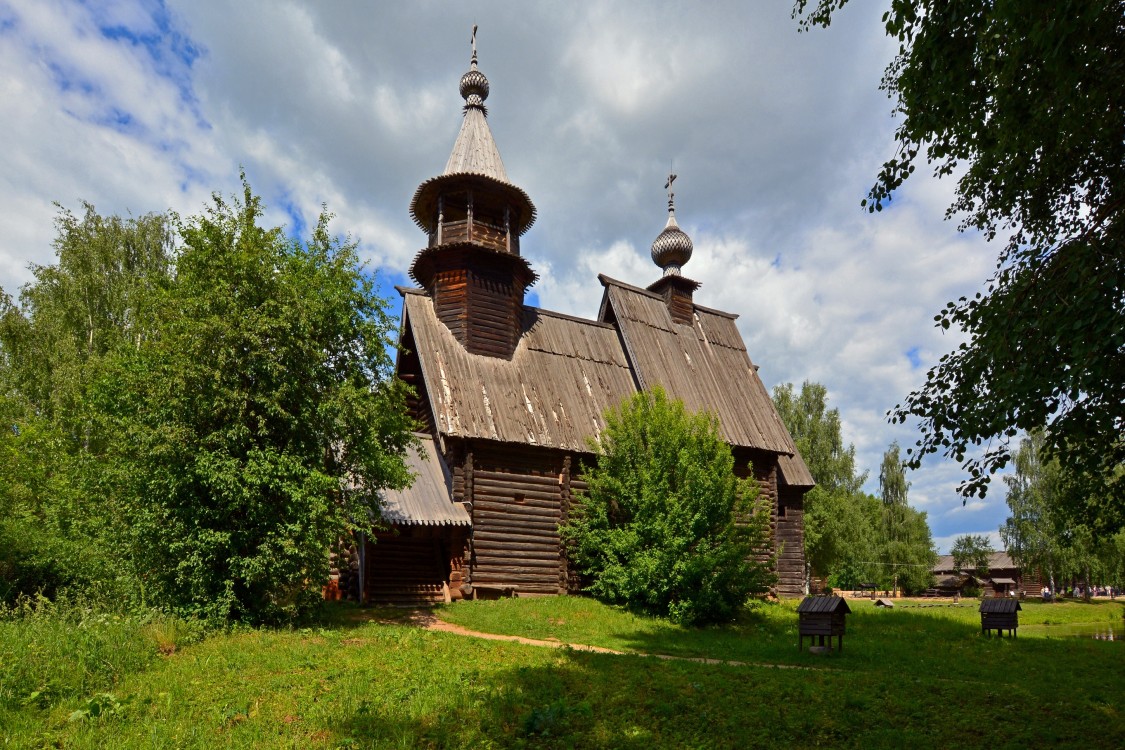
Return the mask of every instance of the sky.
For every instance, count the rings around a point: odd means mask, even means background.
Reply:
[[[738,325],[765,384],[821,382],[875,494],[882,454],[894,440],[905,449],[918,439],[914,425],[888,425],[885,413],[924,381],[925,371],[962,339],[935,326],[934,316],[946,302],[978,291],[993,269],[999,248],[943,219],[956,185],[917,171],[882,213],[870,214],[859,206],[883,161],[894,155],[893,103],[878,85],[896,49],[879,22],[886,2],[849,4],[828,29],[801,33],[786,1],[694,3],[650,0],[604,3],[303,1],[298,0],[65,2],[58,0],[0,0],[0,287],[14,296],[31,278],[30,265],[52,263],[56,203],[79,214],[84,200],[104,214],[198,213],[215,193],[236,193],[241,169],[268,207],[266,221],[305,234],[325,205],[335,216],[330,229],[353,237],[398,310],[393,284],[410,284],[406,270],[427,239],[409,218],[408,203],[419,183],[442,172],[461,122],[460,76],[468,69],[471,28],[478,23],[479,68],[490,78],[489,122],[510,179],[532,197],[539,215],[520,247],[540,276],[528,303],[583,317],[595,317],[602,292],[598,272],[642,287],[659,278],[649,250],[666,219],[665,178],[675,171],[677,220],[696,246],[683,274],[703,283],[695,302],[739,314]],[[999,549],[998,527],[1007,515],[1002,484],[963,506],[955,488],[964,475],[956,463],[936,456],[908,475],[911,505],[926,511],[940,552],[962,533],[987,534]]]

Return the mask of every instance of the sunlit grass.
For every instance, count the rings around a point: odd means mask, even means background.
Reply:
[[[140,656],[47,701],[26,703],[17,694],[0,709],[0,734],[11,747],[121,748],[560,747],[899,747],[1012,746],[1122,747],[1125,742],[1120,700],[1125,691],[1123,644],[1071,639],[980,637],[975,606],[876,610],[867,602],[855,602],[842,654],[821,658],[797,651],[794,603],[759,605],[733,626],[691,631],[580,599],[566,597],[461,603],[439,610],[439,616],[475,629],[603,645],[611,648],[807,667],[803,669],[727,666],[540,648],[425,631],[403,622],[372,621],[369,616],[402,615],[333,605],[321,625],[304,629],[224,633],[162,653],[158,645],[168,629],[139,624],[122,645]],[[1024,618],[1079,622],[1079,611],[1120,618],[1122,605],[1025,606]],[[68,663],[65,622],[53,637],[58,670],[87,659],[81,648]],[[0,622],[0,644],[10,635],[9,622]]]

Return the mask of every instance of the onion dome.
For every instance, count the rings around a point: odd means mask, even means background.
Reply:
[[[460,80],[459,87],[460,94],[466,101],[466,106],[482,106],[489,93],[489,83],[487,78],[478,68],[477,56],[474,48],[471,63],[470,70],[464,74]]]
[[[693,244],[690,238],[678,225],[675,218],[674,201],[674,195],[671,191],[671,185],[677,177],[673,173],[664,187],[669,190],[668,209],[668,219],[665,227],[653,242],[651,249],[651,256],[654,263],[664,271],[664,275],[680,275],[681,267],[691,258],[693,250]]]

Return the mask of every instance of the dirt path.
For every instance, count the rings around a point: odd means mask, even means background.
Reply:
[[[670,661],[680,661],[711,665],[806,670],[815,671],[823,668],[783,664],[746,662],[734,660],[726,660],[701,657],[690,657],[617,650],[592,645],[563,642],[557,639],[535,639],[518,636],[489,633],[471,630],[458,625],[441,620],[431,612],[424,610],[416,610],[406,618],[406,622],[430,631],[447,633],[486,640],[512,642],[535,647],[556,648],[568,648],[576,651],[615,655],[628,655]]]

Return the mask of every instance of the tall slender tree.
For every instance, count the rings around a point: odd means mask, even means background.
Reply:
[[[828,407],[827,389],[821,384],[805,381],[797,393],[791,383],[777,385],[773,392],[773,401],[817,485],[804,498],[804,537],[807,578],[814,574],[829,577],[849,561],[870,560],[874,554],[868,520],[862,510],[862,486],[867,478],[867,472],[857,472],[855,464],[855,447],[851,444],[845,445],[841,433],[841,422],[838,409]]]
[[[905,477],[905,469],[901,458],[899,445],[895,441],[884,454],[880,468],[879,481],[880,496],[883,503],[883,541],[886,560],[891,569],[893,580],[892,588],[897,595],[900,570],[909,561],[909,533],[908,494],[909,484]]]
[[[1000,528],[1001,538],[1009,554],[1025,574],[1038,569],[1048,576],[1050,588],[1055,589],[1055,576],[1059,569],[1060,557],[1058,520],[1060,481],[1056,463],[1042,458],[1044,436],[1042,431],[1034,431],[1022,440],[1019,448],[1014,455],[1014,471],[1003,478],[1007,489],[1006,500],[1010,514]]]
[[[108,440],[117,439],[103,430],[89,395],[110,359],[125,348],[136,348],[154,333],[154,291],[168,284],[174,257],[174,229],[168,215],[152,214],[127,219],[101,215],[88,203],[80,216],[61,208],[56,219],[55,264],[32,267],[33,279],[19,293],[19,306],[0,289],[0,576],[0,598],[10,598],[22,593],[41,592],[51,596],[59,586],[111,587],[129,570],[104,544],[115,513],[97,498],[106,496],[103,458]],[[137,587],[123,583],[111,596],[121,598]]]

